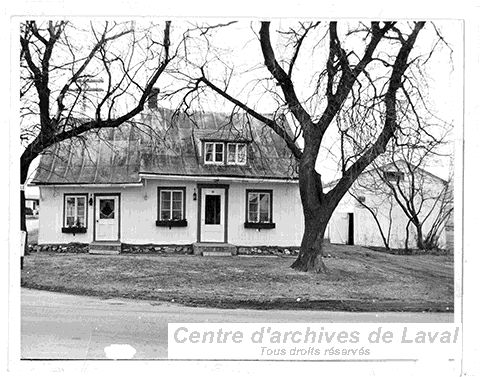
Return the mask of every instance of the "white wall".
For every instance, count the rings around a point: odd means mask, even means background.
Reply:
[[[39,224],[39,244],[57,244],[73,242],[89,243],[93,241],[93,229],[94,219],[93,206],[88,206],[87,215],[87,233],[74,235],[62,233],[63,219],[63,199],[65,193],[120,193],[121,210],[120,221],[121,242],[132,244],[190,244],[197,241],[197,214],[199,201],[193,201],[193,194],[196,182],[148,179],[143,187],[113,187],[109,188],[75,187],[41,187],[40,198],[41,209]],[[299,246],[303,232],[303,217],[298,188],[298,184],[286,183],[251,183],[221,182],[229,185],[228,232],[228,242],[236,245],[253,246]],[[179,186],[186,187],[186,211],[187,227],[159,227],[154,223],[157,219],[157,190],[158,186]],[[244,228],[246,197],[246,189],[273,189],[273,219],[277,228],[257,230]]]
[[[89,243],[93,237],[92,228],[91,226],[93,222],[92,213],[92,207],[89,206],[87,210],[87,233],[83,234],[65,234],[60,231],[63,226],[63,203],[64,193],[85,193],[88,191],[76,188],[66,188],[40,187],[40,207],[44,206],[39,213],[39,227],[38,244],[53,243],[67,243],[72,242]]]
[[[304,227],[303,222],[303,215],[298,184],[286,183],[236,183],[230,185],[229,194],[229,242],[236,245],[252,246],[256,245],[261,246],[298,246],[300,245]],[[244,229],[245,219],[246,189],[273,189],[273,221],[277,226],[273,229]]]

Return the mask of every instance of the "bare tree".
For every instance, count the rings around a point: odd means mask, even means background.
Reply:
[[[415,164],[404,160],[395,160],[389,166],[388,170],[378,169],[378,179],[385,184],[385,195],[390,195],[401,209],[407,218],[405,242],[405,251],[409,250],[409,231],[410,223],[415,228],[416,236],[416,248],[421,249],[437,249],[439,245],[439,237],[451,215],[453,211],[453,194],[451,177],[446,181],[432,175],[425,170],[424,161]],[[396,172],[396,176],[391,176]]]
[[[261,121],[281,137],[292,154],[298,161],[300,192],[303,208],[305,229],[299,255],[292,268],[302,271],[325,272],[326,268],[321,258],[324,233],[331,215],[339,202],[363,170],[385,151],[388,143],[403,125],[399,121],[408,108],[424,107],[422,81],[426,63],[430,58],[433,50],[423,51],[415,43],[426,22],[395,22],[347,23],[340,25],[336,22],[301,22],[278,29],[274,36],[277,47],[272,46],[271,23],[262,21],[257,36],[261,53],[260,57],[269,75],[264,79],[258,79],[256,83],[277,107],[270,115],[256,109],[258,105],[250,100],[255,96],[234,94],[234,65],[225,64],[226,74],[222,76],[208,67],[210,62],[191,64],[196,70],[196,75],[190,74],[190,86],[186,89],[185,98],[192,96],[198,97],[208,89],[248,115]],[[362,145],[343,150],[350,154],[342,156],[340,179],[332,189],[325,193],[317,162],[320,151],[333,129],[332,124],[346,114],[358,120],[350,134],[340,127],[338,138],[344,137],[347,141],[356,133],[361,135]],[[302,58],[315,70],[306,76],[304,69],[297,69]],[[444,40],[433,26],[434,31],[429,34],[432,40]],[[281,120],[286,117],[291,120],[293,132]],[[307,80],[294,80],[295,75],[310,78]],[[208,31],[201,36],[207,38]]]
[[[390,203],[390,218],[393,203],[403,212],[407,220],[405,228],[404,249],[409,251],[410,226],[415,228],[417,249],[437,248],[439,235],[450,215],[448,208],[453,207],[453,194],[451,190],[451,180],[446,182],[428,172],[428,167],[443,160],[443,163],[451,154],[450,136],[452,125],[445,122],[432,113],[426,104],[427,99],[424,88],[428,87],[428,82],[419,78],[408,92],[402,85],[402,97],[397,98],[397,128],[387,145],[384,153],[371,164],[372,169],[362,174],[353,186],[351,192],[358,201],[358,190],[374,194],[376,199],[374,204],[381,207],[385,201]],[[337,114],[337,122],[341,137],[340,141],[341,169],[348,163],[347,159],[364,153],[364,140],[371,137],[371,127],[367,127],[365,123],[360,127],[365,120],[362,112],[351,107]],[[379,222],[377,209],[362,202],[360,204],[370,212],[374,218],[386,248],[389,248],[386,235]],[[374,117],[366,120],[371,123],[381,122],[379,118]],[[391,219],[387,222],[388,232],[391,227]],[[405,80],[413,83],[411,77],[406,76]],[[423,233],[428,226],[428,237]]]
[[[91,22],[83,24],[64,21],[52,21],[44,22],[28,21],[21,24],[20,32],[21,98],[21,139],[24,149],[20,159],[20,184],[25,184],[32,161],[55,143],[79,137],[88,131],[117,127],[142,111],[158,79],[164,72],[176,53],[171,51],[170,33],[171,25],[169,20],[162,26],[150,24],[142,26],[134,22]],[[21,190],[21,230],[26,230],[24,190]],[[94,91],[91,83],[101,83],[101,90]]]

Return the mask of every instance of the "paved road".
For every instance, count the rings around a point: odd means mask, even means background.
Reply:
[[[345,312],[257,310],[191,308],[174,304],[122,299],[106,299],[78,296],[26,289],[21,289],[21,307],[21,351],[23,359],[106,359],[105,348],[113,344],[128,344],[136,350],[134,358],[149,359],[161,359],[167,357],[167,323],[173,322],[326,322],[445,322],[453,321],[453,313],[353,313]]]

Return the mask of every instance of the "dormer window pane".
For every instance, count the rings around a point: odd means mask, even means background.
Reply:
[[[228,164],[235,164],[236,160],[236,145],[234,144],[228,144],[228,148],[227,161]]]
[[[227,148],[227,163],[231,165],[244,165],[246,164],[247,154],[246,144],[242,143],[228,143]]]
[[[221,143],[216,143],[215,146],[215,162],[223,162],[223,144]]]
[[[237,144],[237,163],[240,164],[245,164],[247,155],[246,154],[246,145],[244,144]]]
[[[206,163],[210,163],[215,164],[224,162],[224,143],[212,142],[206,142],[204,145],[204,162]]]
[[[206,143],[205,146],[205,161],[208,162],[213,162],[213,143]]]

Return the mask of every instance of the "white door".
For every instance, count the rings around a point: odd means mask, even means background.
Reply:
[[[225,189],[221,188],[202,188],[201,213],[201,233],[200,242],[225,242]]]
[[[329,225],[329,230],[328,235],[329,233],[330,242],[338,244],[346,244],[348,239],[349,223],[349,217],[348,213],[334,213],[330,220]]]
[[[116,194],[111,196],[96,196],[95,221],[95,241],[115,241],[119,240],[119,198]]]

